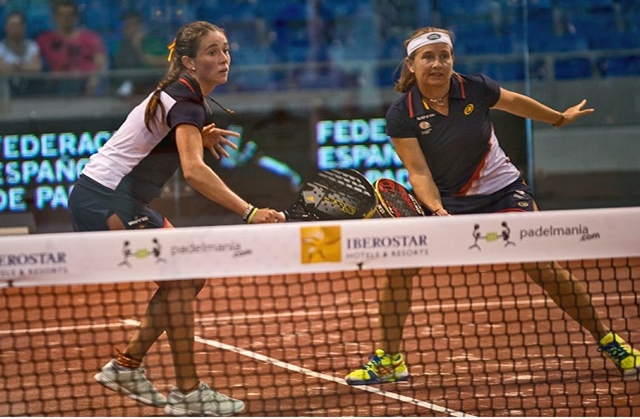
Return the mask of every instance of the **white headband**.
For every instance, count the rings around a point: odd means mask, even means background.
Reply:
[[[448,34],[441,32],[428,32],[417,37],[411,40],[407,46],[407,56],[409,56],[415,51],[421,47],[429,44],[440,43],[444,43],[448,45],[453,49],[451,38]]]

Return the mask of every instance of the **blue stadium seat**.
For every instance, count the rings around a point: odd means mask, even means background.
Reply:
[[[540,15],[529,16],[526,23],[527,27],[528,43],[540,44],[546,38],[554,36],[555,30],[553,18],[548,14]],[[516,19],[511,22],[509,30],[511,34],[521,35],[524,37],[525,33],[524,22],[520,19]]]
[[[298,78],[299,87],[307,89],[331,89],[348,87],[349,83],[349,78],[344,72],[337,68],[327,68],[329,69],[314,71],[307,71],[299,75]]]
[[[216,24],[225,24],[231,22],[253,20],[259,15],[256,2],[232,0],[204,0],[201,5],[197,8],[197,14],[199,19],[207,20]]]
[[[640,76],[640,56],[617,56],[600,59],[597,63],[603,77],[635,76]]]
[[[491,20],[483,19],[458,19],[451,23],[448,27],[454,34],[456,39],[464,37],[469,37],[476,38],[486,36],[492,36],[496,34],[497,30]]]
[[[308,18],[307,9],[307,5],[305,0],[293,0],[289,1],[282,1],[260,2],[262,5],[259,10],[261,15],[270,22],[285,21],[304,21]]]
[[[233,40],[231,40],[231,51],[230,53],[233,65],[272,65],[278,63],[278,58],[269,47],[250,43],[237,43]]]
[[[531,8],[532,9],[538,9],[549,10],[552,8],[553,4],[553,0],[531,0],[527,2],[527,7]],[[516,3],[520,4],[521,2],[520,0],[516,0]]]
[[[402,59],[406,55],[406,51],[403,44],[405,40],[410,36],[410,34],[402,33],[396,33],[388,36],[385,40],[380,52],[379,59]]]
[[[87,27],[104,35],[117,30],[120,26],[121,16],[122,13],[116,2],[107,4],[102,1],[92,0],[90,1],[85,1],[81,10],[83,10],[82,15],[84,23]]]
[[[454,1],[448,0],[438,1],[438,9],[443,17],[466,16],[474,16],[480,14],[487,14],[492,12],[494,4],[492,0],[458,0]]]
[[[229,81],[230,86],[240,91],[252,91],[256,92],[261,91],[276,91],[279,87],[275,79],[269,70],[262,70],[243,72],[231,77]]]
[[[640,7],[640,5],[637,0],[617,0],[617,1],[623,9],[624,10]]]
[[[27,36],[33,39],[37,37],[40,33],[53,28],[53,24],[51,15],[51,11],[49,7],[36,7],[26,10],[25,14],[27,29]]]
[[[590,49],[597,50],[609,50],[632,49],[636,49],[640,48],[640,32],[632,31],[620,32],[616,31],[612,31],[608,33],[600,33],[602,32],[593,33],[590,39]]]
[[[563,0],[558,3],[558,7],[564,10],[584,10],[588,11],[593,10],[609,10],[613,9],[614,5],[614,0]]]
[[[520,60],[515,61],[495,62],[485,63],[480,67],[478,72],[480,72],[500,82],[520,81],[525,79],[525,68],[524,61]]]
[[[587,38],[578,35],[568,34],[560,36],[553,36],[553,34],[537,35],[532,34],[530,41],[529,39],[530,49],[533,52],[560,52],[583,51],[588,50],[589,46]]]
[[[631,31],[640,31],[640,4],[636,4],[638,5],[633,9],[628,10],[624,15],[624,16]]]
[[[379,87],[386,88],[393,87],[395,83],[399,77],[400,73],[400,70],[397,66],[386,65],[380,66],[376,69],[376,83]]]
[[[504,54],[508,54],[514,52],[514,46],[511,39],[507,37],[491,35],[489,36],[476,36],[474,37],[466,36],[457,40],[456,45],[456,50],[466,55]]]
[[[554,70],[555,78],[559,80],[582,78],[590,78],[592,75],[592,68],[591,59],[584,57],[574,57],[576,58],[557,59],[554,63]]]
[[[567,23],[570,28],[575,30],[575,33],[584,36],[589,36],[595,33],[600,33],[605,34],[608,32],[616,30],[616,14],[612,11],[598,11],[600,12],[580,13],[574,14],[569,18]]]

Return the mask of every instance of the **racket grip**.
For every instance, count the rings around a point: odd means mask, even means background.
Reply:
[[[291,211],[285,210],[280,212],[285,218],[285,222],[294,221],[316,221],[317,217],[312,216],[311,214],[303,213],[298,213],[294,211]]]

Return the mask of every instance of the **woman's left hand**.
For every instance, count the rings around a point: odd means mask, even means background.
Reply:
[[[218,128],[213,124],[209,124],[202,129],[202,137],[203,147],[208,149],[215,158],[219,160],[221,156],[228,157],[230,156],[224,146],[228,146],[235,150],[238,148],[236,144],[226,137],[229,136],[238,138],[241,135],[237,132]]]
[[[587,101],[584,98],[581,102],[574,106],[570,107],[563,112],[562,113],[562,120],[558,123],[554,124],[554,126],[559,127],[570,124],[579,118],[583,116],[594,112],[594,109],[592,108],[583,109]]]

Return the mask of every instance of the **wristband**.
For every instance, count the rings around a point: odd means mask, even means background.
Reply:
[[[250,213],[246,221],[247,224],[251,224],[253,220],[259,209],[260,208],[254,207]]]
[[[246,223],[248,223],[248,220],[250,216],[254,209],[256,209],[257,208],[250,204],[249,205],[245,210],[242,215],[242,220]]]

